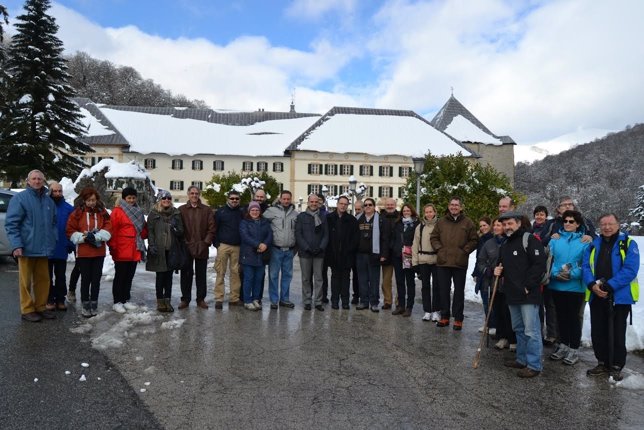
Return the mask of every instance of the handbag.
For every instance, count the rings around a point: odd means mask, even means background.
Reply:
[[[186,264],[188,259],[188,251],[184,242],[180,237],[179,239],[173,231],[172,236],[171,245],[168,254],[167,262],[168,270],[179,270],[183,268]]]

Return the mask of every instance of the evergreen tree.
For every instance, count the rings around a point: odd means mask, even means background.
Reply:
[[[422,215],[422,205],[432,202],[436,207],[440,217],[446,210],[451,196],[460,196],[464,201],[466,215],[475,221],[486,215],[493,217],[498,214],[498,202],[501,197],[508,196],[519,202],[524,198],[513,190],[507,177],[490,166],[473,163],[460,154],[441,157],[432,156],[430,152],[425,158],[424,171],[420,173],[421,205],[418,212]],[[417,174],[413,173],[408,179],[406,186],[406,202],[416,202]]]
[[[81,156],[93,149],[78,140],[84,131],[78,106],[71,101],[74,92],[69,85],[66,63],[62,56],[62,43],[56,36],[58,27],[54,19],[46,13],[50,6],[50,0],[27,0],[24,7],[25,13],[17,17],[15,26],[17,31],[9,48],[7,66],[9,77],[6,105],[0,121],[0,174],[15,183],[26,176],[31,169],[40,169],[47,177],[56,178],[78,174],[83,166]]]
[[[638,189],[636,196],[636,206],[630,210],[629,215],[637,221],[640,225],[644,224],[644,185],[641,185]]]
[[[8,23],[8,14],[5,6],[0,3],[0,117],[4,109],[6,97],[6,86],[5,84],[7,80],[8,76],[6,72],[6,54],[4,46],[4,35],[3,22],[6,26]]]

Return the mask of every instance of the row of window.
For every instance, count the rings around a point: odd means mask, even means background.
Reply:
[[[174,191],[183,191],[185,188],[185,182],[180,180],[171,180],[170,183],[169,190]],[[199,190],[203,190],[204,185],[204,181],[192,181],[190,185],[192,186],[196,186]],[[280,190],[280,192],[283,188],[283,184],[279,183],[278,185]],[[152,180],[153,184],[156,182]]]
[[[349,176],[354,174],[354,166],[347,164],[332,164],[310,163],[308,165],[308,174],[313,175],[324,175],[333,176],[337,175],[344,176]],[[378,176],[383,177],[393,177],[394,167],[389,165],[378,166]],[[359,165],[359,176],[374,176],[374,165]],[[408,177],[411,171],[411,167],[407,166],[398,166],[398,176],[404,178]]]
[[[394,188],[390,186],[379,186],[377,196],[374,195],[374,188],[369,185],[364,195],[366,196],[382,198],[394,197],[403,198],[405,197],[405,187],[398,187],[398,196],[394,196]],[[327,195],[334,196],[349,193],[348,185],[326,185],[328,190]],[[312,194],[321,194],[323,185],[321,184],[307,184],[307,195]]]
[[[255,163],[251,161],[243,161],[242,164],[241,170],[247,172],[251,172],[255,171],[260,172],[265,172],[269,170],[269,162],[260,161],[256,162],[256,170],[253,169]],[[183,170],[184,164],[182,159],[173,159],[171,163],[171,168],[174,170]],[[212,170],[217,171],[223,171],[225,164],[223,160],[213,160]],[[156,159],[152,158],[148,158],[144,160],[144,167],[149,170],[156,168]],[[203,160],[192,160],[191,165],[193,170],[204,170],[204,165]],[[273,162],[273,172],[284,172],[284,162]]]

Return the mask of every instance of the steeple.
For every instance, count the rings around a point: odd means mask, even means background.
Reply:
[[[294,96],[294,91],[293,89],[291,96],[290,113],[295,113]]]

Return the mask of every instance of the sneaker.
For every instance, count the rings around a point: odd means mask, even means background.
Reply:
[[[262,308],[262,306],[259,300],[255,300],[252,302],[255,307],[257,310],[261,310]]]
[[[423,321],[431,321],[432,315],[431,313],[427,312],[425,312],[423,317],[422,318]]]
[[[571,366],[575,364],[579,361],[578,353],[577,349],[568,348],[567,354],[563,360],[563,363]]]
[[[440,319],[436,324],[437,327],[445,327],[449,325],[449,319]]]
[[[590,377],[598,376],[607,375],[609,372],[608,368],[602,363],[599,363],[598,365],[593,368],[587,370],[586,374]]]
[[[568,346],[567,346],[562,343],[560,343],[558,348],[554,352],[550,354],[549,358],[552,360],[556,361],[561,360],[565,357],[567,356],[569,350]]]
[[[461,321],[454,321],[453,328],[453,330],[457,331],[461,331],[463,327],[463,322]]]
[[[271,303],[270,305],[270,309],[274,310],[278,309],[278,304],[276,303]]]
[[[68,302],[73,303],[77,302],[76,301],[76,296],[75,291],[71,290],[69,290],[67,294],[67,298]]]
[[[509,347],[508,348],[510,352],[516,352],[517,346],[516,342],[515,344],[509,344]]]
[[[254,303],[246,303],[245,305],[244,303],[244,308],[251,311],[254,311],[259,310],[255,307]]]
[[[538,376],[541,372],[526,367],[522,369],[521,369],[517,372],[517,376],[521,377],[522,378],[530,378]]]
[[[364,310],[369,308],[369,306],[365,304],[358,304],[355,309],[358,310]]]
[[[379,312],[379,308],[378,305],[374,305],[372,306],[371,307],[371,311],[375,313]]]
[[[436,322],[440,321],[441,317],[440,312],[436,311],[432,313],[431,321]]]
[[[112,308],[115,312],[122,314],[126,313],[126,309],[122,303],[115,303]]]
[[[305,304],[304,306],[304,310],[306,310],[310,311],[312,308],[311,304]]]
[[[509,346],[509,342],[507,339],[503,338],[502,337],[494,346],[495,348],[499,350],[502,350],[508,347]]]
[[[81,311],[81,315],[86,318],[90,318],[90,317],[94,316],[92,313],[91,307],[88,301],[87,303],[83,303],[82,309]]]
[[[138,305],[135,304],[130,302],[127,302],[123,304],[123,305],[126,310],[131,311],[137,310],[139,309]]]
[[[284,307],[289,308],[291,309],[295,307],[295,304],[289,301],[280,301],[279,304],[280,307]]]

